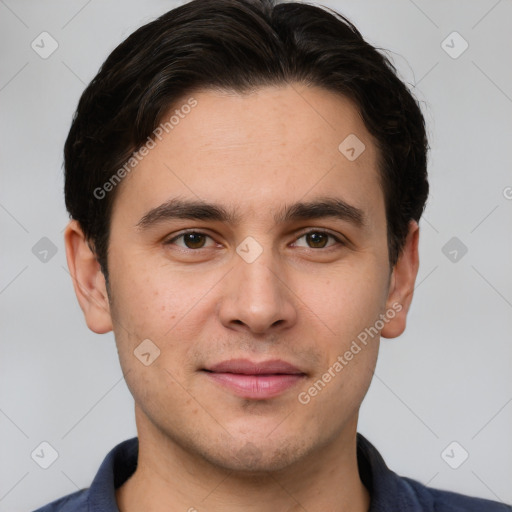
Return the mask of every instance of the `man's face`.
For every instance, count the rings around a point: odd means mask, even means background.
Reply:
[[[193,95],[198,104],[152,149],[120,185],[112,213],[108,261],[111,295],[110,312],[123,371],[135,400],[139,431],[159,433],[188,451],[225,468],[263,470],[284,468],[342,436],[355,435],[358,409],[368,388],[377,359],[379,336],[370,337],[341,369],[335,365],[365,328],[370,328],[392,306],[384,199],[379,182],[376,147],[351,101],[320,89],[296,86],[263,88],[250,95],[204,91]],[[203,202],[221,208],[234,218],[205,215],[185,218],[170,212],[177,200],[183,203],[174,213],[187,210],[187,202]],[[358,158],[352,161],[337,147],[352,133],[366,146]],[[345,202],[340,214],[325,216],[321,209],[292,208],[296,203]],[[160,355],[147,367],[133,352],[145,339],[143,362]],[[281,366],[276,360],[292,365],[295,370]]]

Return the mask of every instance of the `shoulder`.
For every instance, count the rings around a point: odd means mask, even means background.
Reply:
[[[428,487],[420,482],[411,478],[399,475],[388,468],[383,458],[374,446],[362,435],[358,432],[357,437],[358,461],[360,475],[363,482],[370,491],[374,508],[370,510],[378,511],[437,512],[512,512],[512,506],[499,502]]]
[[[428,487],[415,480],[405,477],[400,478],[405,484],[409,486],[420,502],[424,505],[427,510],[432,510],[436,512],[512,512],[512,506],[490,500],[465,495],[458,493]]]
[[[35,512],[88,512],[88,489],[83,489],[60,498],[34,511]]]

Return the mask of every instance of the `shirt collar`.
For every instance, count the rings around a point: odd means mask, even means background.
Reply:
[[[123,484],[136,470],[139,445],[137,437],[124,441],[113,448],[107,455],[101,465],[89,489],[89,512],[119,512],[116,501],[115,490]]]
[[[410,512],[421,512],[423,509],[420,505],[414,492],[407,481],[388,468],[384,460],[378,451],[362,434],[357,433],[357,457],[360,477],[363,483],[370,493],[371,499],[369,512],[395,512],[403,510]]]
[[[370,493],[371,499],[370,512],[395,512],[399,510],[407,510],[413,512],[421,510],[411,488],[395,473],[388,468],[379,452],[364,436],[357,433],[357,457],[360,476],[363,483]],[[116,501],[115,491],[135,472],[137,466],[138,448],[138,438],[136,437],[122,442],[113,448],[107,455],[101,465],[89,489],[89,512],[119,512]]]

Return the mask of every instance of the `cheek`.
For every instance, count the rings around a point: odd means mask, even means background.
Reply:
[[[165,274],[156,270],[142,270],[133,262],[130,266],[119,264],[111,280],[113,299],[112,315],[115,337],[121,365],[129,388],[138,403],[150,407],[155,403],[160,403],[159,395],[162,389],[174,396],[179,397],[184,392],[178,382],[183,382],[186,371],[185,363],[190,345],[189,340],[195,338],[191,329],[196,329],[196,324],[187,323],[188,313],[194,311],[193,304],[198,302],[202,295],[199,290],[193,293],[180,279],[165,279]],[[175,404],[180,404],[186,397],[177,400]],[[148,358],[144,358],[143,354],[148,354]]]
[[[157,340],[161,339],[174,328],[199,301],[204,293],[196,284],[192,276],[184,276],[177,272],[172,272],[160,265],[149,265],[144,262],[129,262],[117,260],[116,265],[116,272],[112,277],[112,287],[115,304],[115,317],[119,324],[126,325],[134,335]]]
[[[387,295],[387,276],[373,260],[373,258],[367,258],[369,263],[365,265],[353,265],[347,264],[332,270],[327,277],[323,275],[323,279],[305,281],[300,296],[309,298],[304,301],[316,317],[322,321],[330,338],[336,339],[336,345],[348,343],[358,335],[364,329],[374,324],[384,307]]]
[[[350,268],[340,269],[324,283],[323,288],[311,288],[307,304],[317,318],[316,322],[320,330],[316,342],[323,355],[323,364],[306,389],[304,399],[314,401],[316,414],[325,418],[332,418],[334,425],[337,421],[336,416],[340,410],[356,411],[365,396],[371,381],[378,356],[380,336],[374,327],[382,312],[386,296],[386,282],[376,265],[368,265],[363,268]]]
[[[182,378],[192,369],[193,361],[189,353],[203,336],[201,334],[213,321],[217,302],[211,298],[214,294],[208,293],[220,279],[216,272],[205,273],[176,271],[168,266],[142,259],[138,263],[136,258],[118,258],[111,280],[113,298],[112,317],[117,346],[122,366],[126,370],[132,368],[138,372],[141,370],[139,361],[134,357],[134,351],[142,341],[148,339],[152,341],[160,352],[158,358],[149,368],[168,368],[176,376]]]

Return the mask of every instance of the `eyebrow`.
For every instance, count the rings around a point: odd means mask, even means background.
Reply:
[[[148,211],[139,221],[136,226],[141,229],[146,229],[166,221],[178,219],[201,220],[217,221],[235,225],[239,222],[240,217],[236,210],[228,210],[221,205],[206,202],[199,200],[187,200],[174,198]],[[351,223],[357,227],[362,227],[366,225],[366,216],[363,210],[347,203],[339,198],[326,197],[307,202],[299,202],[283,207],[274,217],[275,223],[285,223],[294,221],[327,218],[334,218]]]

